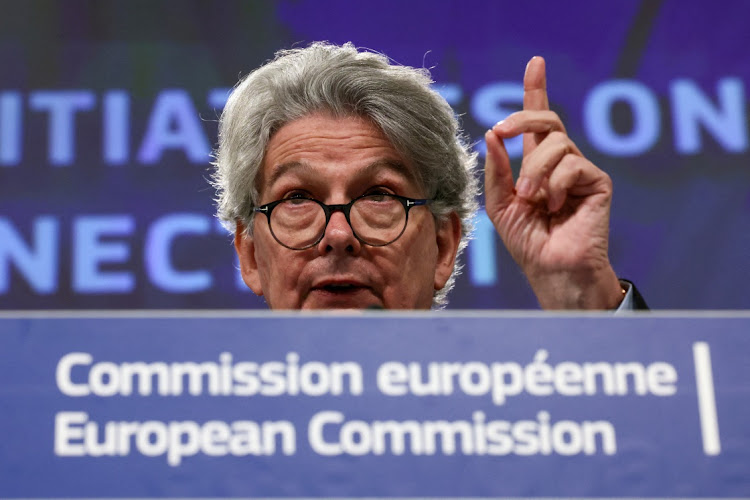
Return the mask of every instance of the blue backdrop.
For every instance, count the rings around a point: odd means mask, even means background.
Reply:
[[[18,309],[51,308],[244,308],[264,306],[237,278],[230,238],[212,218],[212,191],[206,183],[218,116],[230,87],[243,75],[271,57],[276,49],[322,40],[352,43],[386,53],[400,63],[431,68],[439,89],[452,104],[481,152],[483,130],[519,107],[522,71],[531,55],[547,57],[550,101],[585,154],[613,177],[615,188],[611,228],[611,259],[619,275],[636,281],[653,308],[748,308],[746,287],[750,279],[750,213],[747,94],[750,3],[739,0],[720,4],[671,0],[635,2],[474,2],[468,1],[364,2],[299,0],[274,2],[0,2],[0,293],[0,307]],[[534,308],[537,304],[527,284],[483,217],[465,259],[466,267],[451,298],[450,308]]]

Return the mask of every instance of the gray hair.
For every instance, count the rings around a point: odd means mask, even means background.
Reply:
[[[306,47],[277,52],[274,59],[252,72],[238,83],[227,102],[219,122],[219,144],[215,155],[213,183],[217,191],[217,215],[227,229],[234,232],[238,220],[250,231],[254,207],[260,202],[257,181],[269,140],[283,125],[316,112],[325,111],[337,117],[358,116],[367,118],[380,128],[398,152],[416,168],[418,180],[426,191],[426,196],[435,200],[430,206],[437,221],[445,220],[448,214],[455,212],[461,220],[462,238],[459,247],[459,255],[467,245],[477,204],[478,184],[474,176],[477,155],[471,151],[450,105],[433,89],[429,71],[394,64],[382,54],[358,50],[350,43],[340,46],[319,42]],[[461,266],[457,264],[446,286],[435,293],[434,306],[442,306]]]

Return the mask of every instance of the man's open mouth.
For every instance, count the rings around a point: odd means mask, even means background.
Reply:
[[[318,280],[311,288],[305,300],[305,307],[313,309],[322,308],[347,309],[365,309],[371,306],[381,307],[381,302],[370,285],[365,281],[361,281],[354,278],[339,277]]]

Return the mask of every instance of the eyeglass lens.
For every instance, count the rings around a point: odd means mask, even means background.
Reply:
[[[349,217],[352,229],[359,239],[369,245],[380,246],[388,244],[398,238],[404,229],[406,221],[406,209],[399,199],[386,195],[373,195],[357,199],[351,206]],[[324,233],[326,225],[326,215],[323,206],[312,200],[295,198],[283,201],[271,211],[270,223],[271,230],[276,239],[285,246],[296,249],[306,248],[316,243]]]

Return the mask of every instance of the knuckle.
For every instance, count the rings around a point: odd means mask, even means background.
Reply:
[[[555,147],[557,154],[560,158],[559,162],[563,162],[561,161],[565,159],[565,157],[571,155],[570,150],[568,146],[565,142],[560,141],[555,143]]]
[[[553,141],[557,142],[567,149],[572,142],[569,139],[567,135],[563,132],[559,130],[554,130],[548,134],[548,138]]]
[[[549,115],[549,120],[553,129],[562,133],[566,135],[566,130],[563,122],[561,118],[557,112],[552,111],[548,111]]]
[[[562,158],[561,162],[567,166],[571,167],[583,168],[582,162],[586,160],[571,152],[567,152]]]

